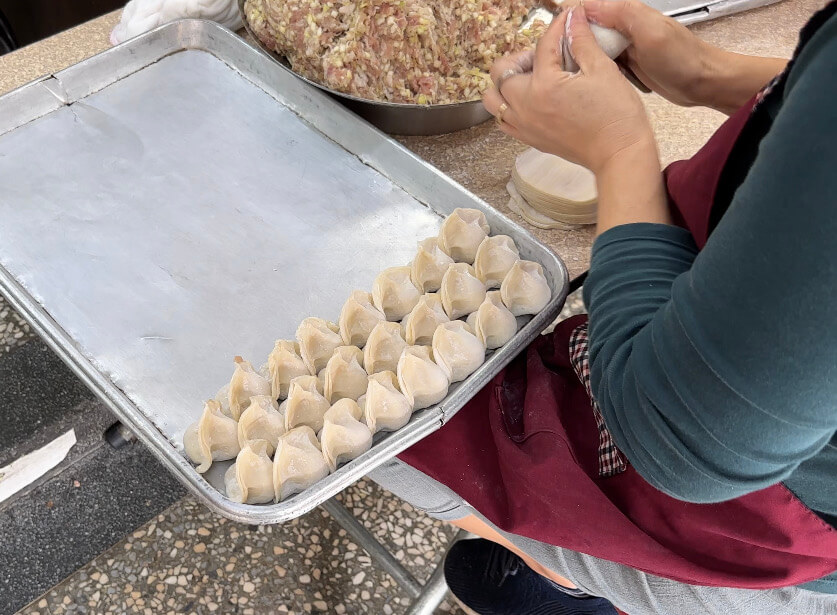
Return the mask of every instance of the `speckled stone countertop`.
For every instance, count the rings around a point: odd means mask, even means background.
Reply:
[[[403,143],[495,207],[529,227],[507,208],[508,195],[505,188],[515,156],[525,148],[497,130],[491,121],[475,128],[437,137],[411,137],[398,139]],[[789,57],[795,45],[799,29],[815,10],[824,5],[824,0],[784,0],[775,4],[692,27],[698,35],[715,45],[741,53]],[[118,19],[118,11],[0,58],[0,95],[47,73],[55,72],[108,48],[109,32]],[[691,156],[724,120],[720,113],[701,108],[679,108],[655,95],[643,96],[657,136],[663,163]],[[570,231],[532,229],[534,234],[563,257],[572,277],[580,273],[588,266],[593,227]]]

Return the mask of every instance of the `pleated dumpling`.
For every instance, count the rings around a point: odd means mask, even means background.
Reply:
[[[444,371],[434,362],[431,348],[427,346],[407,346],[400,357],[397,368],[397,375],[399,386],[414,411],[432,406],[444,399],[447,394],[450,383]]]
[[[473,266],[463,263],[456,263],[450,267],[443,278],[440,294],[443,306],[448,316],[452,320],[465,316],[478,309],[484,300],[486,292],[485,285],[477,278]]]
[[[474,264],[476,276],[489,288],[498,288],[514,263],[520,259],[517,247],[511,237],[504,235],[497,235],[484,238],[478,249]]]
[[[409,402],[399,388],[396,374],[389,370],[368,376],[368,385],[366,393],[358,400],[358,404],[363,412],[365,421],[370,430],[373,434],[379,431],[396,431],[408,423],[413,412]]]
[[[431,237],[418,242],[418,249],[415,257],[411,264],[411,279],[414,285],[423,293],[436,292],[440,287],[442,278],[448,267],[455,261],[440,248],[436,237]]]
[[[382,322],[375,327],[369,337],[367,344],[364,348],[364,367],[368,374],[384,371],[395,371],[402,352],[407,345],[403,337],[401,324],[396,322]]]
[[[362,368],[363,354],[361,350],[355,346],[341,346],[336,349],[323,371],[324,375],[323,381],[324,393],[325,398],[332,404],[340,399],[347,398],[356,400],[365,392],[367,384],[367,372]]]
[[[300,426],[285,433],[278,442],[273,464],[273,480],[275,501],[280,501],[311,486],[329,474],[329,468],[324,458],[318,441],[313,428],[306,426]]]
[[[263,440],[268,443],[267,454],[272,456],[279,438],[285,431],[284,420],[277,404],[270,396],[255,396],[250,399],[249,407],[240,415],[237,429],[239,444],[243,449],[250,441]]]
[[[194,463],[198,464],[197,471],[202,474],[209,469],[213,461],[222,461],[235,458],[240,449],[237,433],[237,422],[224,414],[218,401],[209,399],[205,404],[203,412],[199,420],[188,427],[184,435],[184,448],[187,455]]]
[[[503,281],[500,290],[503,302],[513,315],[517,316],[531,314],[536,314],[545,308],[551,297],[551,290],[544,274],[542,266],[534,261],[520,260],[513,265]]]
[[[406,342],[410,345],[429,345],[432,341],[432,337],[437,325],[450,320],[445,311],[440,296],[436,293],[429,293],[422,296],[417,304],[405,318],[403,324]]]
[[[504,304],[502,300],[500,291],[491,291],[487,293],[486,298],[477,311],[469,315],[466,323],[471,326],[477,336],[488,349],[499,348],[512,339],[517,331],[517,320]]]
[[[377,323],[386,320],[384,313],[374,306],[371,293],[357,290],[352,292],[341,311],[339,319],[339,329],[344,344],[348,346],[355,346],[362,348],[366,343],[370,333]]]
[[[235,356],[236,367],[230,383],[228,392],[230,415],[235,421],[239,420],[240,414],[248,406],[250,397],[261,395],[271,395],[271,385],[265,376],[255,370],[250,362],[244,360],[239,356]]]
[[[270,502],[274,499],[275,493],[273,478],[273,463],[268,452],[271,448],[266,440],[256,440],[247,444],[238,455],[235,462],[226,472],[224,476],[227,497],[234,501],[249,504],[257,504]]]
[[[290,381],[297,376],[309,375],[310,372],[301,357],[298,343],[291,340],[277,340],[268,358],[268,366],[270,377],[272,395],[274,399],[283,399],[287,397]]]
[[[299,344],[300,354],[310,374],[317,374],[325,365],[337,347],[344,344],[337,324],[315,317],[308,317],[301,322],[296,332],[296,338]]]
[[[288,432],[301,425],[306,425],[318,432],[322,427],[324,414],[331,405],[323,395],[324,394],[317,376],[307,375],[294,378],[290,383],[288,399],[282,405],[280,409],[284,410],[285,418],[285,428]]]
[[[438,246],[455,261],[473,264],[480,244],[491,231],[484,213],[477,209],[457,208],[446,218],[441,227],[438,239]]]
[[[444,372],[450,382],[457,382],[465,379],[483,364],[485,357],[485,347],[475,334],[469,325],[464,322],[458,320],[440,324],[433,336],[432,348],[434,361]]]
[[[411,311],[418,301],[422,293],[411,281],[411,266],[402,267],[391,267],[381,272],[374,281],[372,295],[374,304],[385,316],[387,321],[399,321]]]
[[[331,471],[335,471],[340,464],[355,458],[369,450],[372,444],[372,433],[367,425],[362,421],[363,417],[361,410],[356,401],[345,398],[335,403],[326,414],[323,428],[320,434],[322,453]]]

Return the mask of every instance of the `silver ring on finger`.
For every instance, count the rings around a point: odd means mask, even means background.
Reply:
[[[520,70],[512,68],[509,68],[504,71],[498,78],[495,85],[498,91],[501,91],[502,86],[506,80],[518,74],[522,74]]]

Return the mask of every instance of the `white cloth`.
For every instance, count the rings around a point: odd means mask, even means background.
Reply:
[[[119,23],[112,32],[110,38],[112,44],[118,44],[171,21],[186,18],[195,18],[211,20],[233,30],[241,27],[242,23],[236,0],[130,0],[124,9]]]

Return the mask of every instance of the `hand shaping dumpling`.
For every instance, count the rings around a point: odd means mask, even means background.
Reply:
[[[441,401],[447,394],[449,386],[449,381],[444,371],[433,360],[431,348],[426,346],[407,346],[403,352],[399,360],[397,368],[397,375],[400,389],[407,399],[414,411],[431,406]]]
[[[476,209],[457,208],[450,214],[442,224],[438,238],[438,245],[442,250],[456,261],[473,264],[475,259],[478,247],[483,240],[490,232],[490,228],[483,212]]]
[[[402,267],[391,267],[381,272],[374,281],[372,294],[374,304],[385,316],[388,321],[399,321],[411,311],[418,301],[422,293],[411,281],[411,266]]]
[[[385,314],[372,304],[372,294],[357,290],[352,292],[341,311],[339,319],[339,328],[344,345],[362,348],[366,343],[370,333],[377,323],[385,320]]]
[[[298,343],[291,340],[277,340],[273,349],[268,358],[268,365],[273,399],[285,399],[288,394],[290,380],[298,376],[311,374],[301,357]]]
[[[401,324],[394,322],[384,322],[376,325],[369,337],[367,344],[364,348],[364,366],[368,374],[372,374],[383,371],[395,371],[400,356],[407,344],[403,338]]]
[[[323,384],[325,398],[332,404],[343,398],[349,398],[356,401],[365,391],[367,384],[367,374],[361,364],[363,360],[363,353],[356,346],[341,346],[336,349],[323,371],[324,375]]]
[[[284,420],[277,404],[270,396],[255,396],[250,399],[250,405],[240,416],[237,433],[240,446],[244,448],[248,443],[257,440],[264,440],[268,443],[267,454],[272,456],[279,438],[285,431]]]
[[[358,404],[363,412],[366,423],[373,435],[379,431],[396,431],[408,423],[412,413],[412,409],[407,399],[399,389],[396,375],[389,370],[368,376],[368,387],[366,393],[358,400]]]
[[[275,493],[273,478],[273,464],[268,453],[269,445],[265,440],[256,440],[244,447],[238,455],[235,462],[226,472],[224,477],[227,496],[233,501],[250,504],[256,504],[269,502],[274,499]]]
[[[278,442],[273,464],[273,481],[275,492],[275,502],[280,501],[311,486],[329,474],[329,468],[323,456],[314,431],[309,426],[301,426],[285,433]]]
[[[188,427],[184,435],[184,448],[187,455],[194,463],[198,464],[197,471],[201,473],[207,472],[213,461],[221,461],[234,458],[240,450],[237,434],[237,425],[235,420],[223,414],[220,403],[215,400],[208,400],[205,405],[201,418]]]
[[[504,279],[500,289],[503,302],[513,315],[517,316],[529,314],[536,314],[546,307],[551,297],[551,290],[544,274],[542,266],[538,263],[532,261],[520,260],[514,264]]]
[[[514,316],[503,303],[500,291],[491,291],[487,293],[486,298],[477,311],[469,315],[466,323],[471,326],[479,340],[489,349],[499,348],[509,341],[517,331],[517,322]]]
[[[330,408],[326,414],[323,428],[320,437],[323,455],[331,471],[335,471],[340,464],[355,458],[369,450],[372,444],[372,434],[369,428],[362,420],[362,413],[357,403],[351,399],[341,399]]]
[[[476,276],[489,288],[496,288],[500,286],[507,273],[519,258],[519,252],[513,240],[504,234],[484,238],[478,249],[474,264]]]
[[[271,386],[267,379],[253,368],[250,362],[244,360],[237,355],[235,359],[236,367],[229,386],[229,405],[231,418],[238,421],[241,413],[248,404],[250,397],[258,395],[271,395]]]
[[[438,294],[434,293],[429,293],[422,296],[417,304],[405,318],[403,323],[406,341],[409,345],[429,345],[432,341],[432,337],[438,325],[449,320]]]
[[[472,266],[464,263],[456,263],[450,267],[443,278],[440,294],[443,306],[448,316],[452,320],[465,316],[478,309],[485,297],[486,291],[485,285],[476,277]]]
[[[434,333],[432,347],[434,360],[452,383],[463,380],[475,371],[485,360],[485,347],[474,333],[470,326],[463,322],[458,320],[441,324]]]
[[[306,425],[318,432],[322,427],[324,415],[330,405],[324,396],[320,383],[316,376],[307,375],[294,378],[290,384],[288,399],[279,407],[285,411],[285,427],[287,432],[301,425]]]
[[[421,291],[425,293],[434,292],[440,288],[442,278],[448,267],[454,262],[452,258],[439,248],[436,236],[419,241],[417,253],[411,265],[411,279],[414,285]]]
[[[337,347],[344,344],[337,324],[318,318],[310,317],[303,320],[297,329],[296,336],[300,349],[300,354],[310,374],[317,374],[325,365]]]

